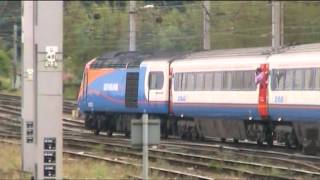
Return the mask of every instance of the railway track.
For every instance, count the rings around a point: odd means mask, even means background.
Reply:
[[[284,175],[272,175],[273,170],[285,172],[282,174],[289,174],[292,176],[300,177],[303,179],[308,178],[308,179],[312,178],[316,179],[320,177],[320,173],[313,171],[303,170],[291,168],[286,168],[279,166],[274,166],[256,163],[223,159],[184,153],[173,152],[166,150],[150,149],[150,161],[156,161],[160,160],[168,162],[171,166],[179,166],[186,169],[191,168],[205,173],[200,177],[205,177],[206,174],[210,174],[211,172],[231,174],[247,178],[256,178],[291,179],[291,177],[287,177]],[[74,149],[82,152],[86,150],[91,151],[95,151],[95,147],[103,145],[103,148],[99,149],[107,154],[115,159],[126,160],[132,164],[139,164],[142,155],[138,150],[132,149],[128,143],[125,144],[126,140],[122,139],[117,139],[109,140],[110,138],[105,143],[106,139],[101,138],[100,140],[93,139],[86,134],[79,134],[76,138],[74,132],[70,133],[64,132],[64,147],[73,147]],[[250,170],[241,169],[239,166],[250,166]],[[264,174],[257,171],[263,169]],[[20,139],[20,136],[16,137]]]
[[[283,171],[296,176],[303,175],[302,177],[308,176],[308,179],[319,176],[318,173],[309,171],[290,168],[286,168],[255,163],[236,161],[222,159],[196,155],[192,154],[172,152],[173,151],[150,149],[150,159],[154,161],[160,159],[176,166],[191,167],[200,171],[210,172],[211,171],[215,172],[216,171],[234,174],[243,176],[247,178],[267,178],[265,177],[280,179],[290,179],[290,178],[277,175],[278,176],[267,174],[260,174],[253,171],[243,170],[235,167],[240,166],[250,166],[251,169],[263,169],[270,172],[274,169],[278,171]],[[141,159],[141,153],[132,149],[127,140],[122,138],[113,139],[111,138],[107,139],[107,144],[105,138],[100,138],[100,140],[96,140],[94,135],[82,134],[74,132],[65,131],[64,136],[65,146],[70,147],[75,147],[75,149],[93,149],[92,147],[99,145],[106,146],[103,150],[107,152],[118,155],[120,160],[122,156],[131,157],[135,157],[136,161]],[[20,138],[19,134],[16,138]],[[219,167],[216,165],[220,164]]]
[[[77,151],[75,150],[68,149],[63,151],[64,154],[74,157],[79,158],[88,158],[108,162],[106,163],[116,164],[124,166],[127,166],[138,169],[142,168],[140,164],[136,164],[125,161],[112,158],[104,157],[86,153]],[[173,178],[193,179],[204,180],[213,180],[212,178],[196,175],[178,171],[161,168],[155,167],[150,167],[151,172],[156,174],[165,175],[166,177]],[[1,143],[5,143],[17,145],[21,145],[15,141],[0,140]],[[129,177],[140,178],[132,175],[129,175]]]
[[[174,140],[162,140],[161,145],[156,148],[150,148],[150,160],[155,162],[160,161],[166,162],[172,166],[178,167],[183,172],[187,171],[190,174],[197,171],[197,175],[191,179],[210,178],[215,173],[220,173],[248,178],[295,179],[313,179],[320,179],[319,157],[308,157],[293,153],[286,153],[282,152],[257,150],[245,148],[238,148],[227,146],[215,145],[203,143],[197,143]],[[141,157],[140,151],[132,148],[130,144],[130,140],[123,137],[116,137],[110,138],[106,136],[95,136],[87,131],[83,130],[83,122],[64,118],[64,137],[65,147],[73,147],[78,150],[90,150],[94,149],[93,147],[101,146],[101,150],[111,157],[117,157],[117,159],[123,159],[123,157],[129,157],[128,161],[133,164],[138,164]],[[20,138],[20,124],[19,120],[13,120],[12,118],[1,116],[0,127],[4,127],[11,128],[11,132],[0,128],[0,136],[5,136],[13,138]],[[4,106],[0,106],[0,112],[5,113],[12,117],[20,116],[19,107]],[[14,133],[12,129],[18,130]],[[96,156],[91,154],[89,156]],[[176,176],[183,177],[182,175]]]

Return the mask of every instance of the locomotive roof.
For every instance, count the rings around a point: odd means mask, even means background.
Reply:
[[[146,61],[144,60],[151,61],[156,61],[167,60],[169,61],[176,58],[181,58],[187,53],[183,52],[164,52],[144,53],[139,52],[135,51],[130,51],[128,52],[110,52],[106,53],[101,56],[97,57],[94,62],[91,63],[90,68],[122,68],[139,67],[142,61]]]
[[[144,54],[142,54],[136,51],[131,51],[133,52],[110,52],[106,53],[99,57],[92,63],[90,67],[93,68],[115,68],[134,67],[138,67],[143,60],[145,60],[148,55]]]

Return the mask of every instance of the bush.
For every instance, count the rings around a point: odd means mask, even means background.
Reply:
[[[8,54],[8,53],[3,50],[0,49],[0,76],[3,77],[9,77],[11,71],[11,67],[10,58]]]

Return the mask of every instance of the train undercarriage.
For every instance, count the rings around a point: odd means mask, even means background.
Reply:
[[[161,134],[162,138],[167,138],[169,135],[178,137],[182,139],[191,140],[203,140],[207,138],[220,138],[221,142],[231,138],[236,144],[240,140],[246,140],[255,142],[259,145],[263,145],[265,143],[272,148],[274,142],[285,144],[289,148],[295,148],[302,149],[303,153],[313,155],[320,151],[320,135],[319,131],[320,127],[319,123],[310,124],[306,125],[306,123],[295,123],[283,121],[259,120],[231,120],[221,119],[199,118],[187,118],[171,117],[160,115],[149,115],[150,118],[156,118],[161,120]],[[129,138],[131,127],[131,119],[137,119],[141,118],[141,114],[109,114],[101,112],[102,113],[85,113],[85,128],[93,131],[97,135],[102,131],[106,132],[109,137],[115,132],[122,133]]]

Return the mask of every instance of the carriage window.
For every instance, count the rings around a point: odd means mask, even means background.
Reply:
[[[272,90],[307,90],[320,89],[320,69],[315,69],[307,68],[305,69],[291,69],[273,70],[272,81]]]
[[[319,90],[320,88],[320,68],[316,68],[315,70],[314,83],[314,89]]]
[[[186,85],[184,90],[187,90],[191,91],[195,89],[195,73],[186,73]]]
[[[256,86],[254,82],[254,75],[255,71],[225,71],[223,72],[198,72],[178,73],[174,74],[174,90],[177,91],[218,91],[225,90],[229,91],[232,90],[243,90],[241,91],[255,90]]]
[[[313,69],[306,69],[305,72],[304,85],[304,89],[309,90],[313,89],[314,83],[314,79],[313,81],[314,77],[314,73],[313,75],[314,72]]]
[[[232,73],[232,90],[239,90],[243,89],[244,84],[243,83],[243,71],[236,71]]]
[[[291,90],[293,86],[293,76],[294,70],[286,70],[285,77],[285,90]]]
[[[304,89],[304,84],[305,74],[305,70],[301,69],[298,69],[294,71],[294,73],[293,80],[294,78],[293,89],[296,90],[300,90]]]
[[[196,76],[195,81],[195,90],[203,90],[204,88],[204,73],[195,73]]]
[[[149,77],[149,88],[152,89],[162,89],[164,80],[164,77],[163,72],[150,72]]]
[[[182,78],[181,83],[182,83],[181,86],[181,90],[186,90],[187,84],[187,73],[182,73],[181,76],[181,80]]]
[[[214,73],[210,72],[206,72],[205,74],[204,72],[204,90],[209,91],[207,90],[212,90],[213,88],[213,82],[214,78],[213,77]]]
[[[232,80],[232,72],[230,71],[228,72],[223,72],[223,87],[222,85],[223,90],[231,90]]]
[[[243,76],[244,80],[243,81],[243,85],[244,89],[253,90],[255,90],[257,86],[255,84],[255,79],[254,81],[255,75],[255,71],[245,71]]]
[[[182,90],[182,73],[178,73],[174,74],[174,90],[178,91]]]
[[[273,76],[272,80],[273,84],[272,90],[282,90],[284,89],[285,75],[285,70],[273,70]]]
[[[213,90],[221,90],[222,88],[222,72],[214,72],[214,77]]]

